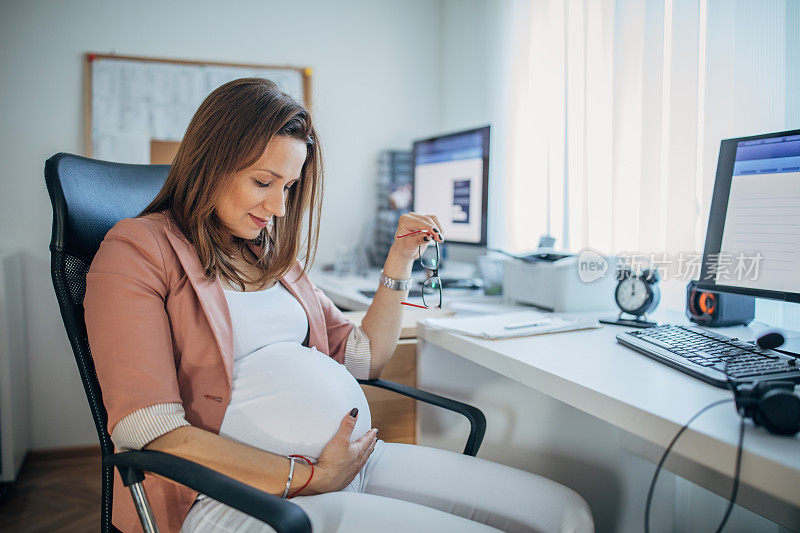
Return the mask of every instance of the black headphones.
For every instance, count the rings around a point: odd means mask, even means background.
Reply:
[[[763,427],[773,434],[792,436],[800,432],[800,396],[793,393],[794,383],[786,381],[758,381],[750,383],[736,385],[734,392],[735,401],[738,410],[744,418],[751,417],[755,425]],[[769,333],[756,340],[758,347],[765,349],[771,349],[783,353],[788,353],[775,349],[784,343],[784,337],[779,333]]]

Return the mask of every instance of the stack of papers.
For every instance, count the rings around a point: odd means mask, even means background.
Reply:
[[[596,319],[592,318],[534,311],[523,311],[519,312],[465,317],[443,318],[430,318],[420,322],[429,328],[449,331],[486,339],[503,339],[541,334],[562,332],[602,327]]]

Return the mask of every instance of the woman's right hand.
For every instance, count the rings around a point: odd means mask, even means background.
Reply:
[[[315,493],[322,493],[338,491],[349,485],[363,467],[373,451],[377,441],[377,429],[371,429],[358,439],[351,443],[350,438],[355,427],[358,414],[356,409],[355,417],[348,413],[341,422],[339,430],[323,449],[315,468],[314,478],[309,486]]]

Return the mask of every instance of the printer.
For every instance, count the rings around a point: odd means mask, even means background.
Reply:
[[[614,294],[616,283],[616,258],[603,256],[592,250],[585,250],[578,254],[566,254],[558,253],[534,254],[521,258],[507,259],[503,266],[503,293],[506,304],[528,304],[553,312],[600,311],[616,309]]]

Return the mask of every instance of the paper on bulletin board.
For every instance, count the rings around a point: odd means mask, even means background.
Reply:
[[[269,69],[124,60],[98,58],[92,62],[91,127],[93,157],[109,161],[139,164],[150,164],[150,140],[180,141],[194,113],[205,97],[222,84],[242,77],[263,77],[274,81],[282,91],[303,102],[303,80],[300,71],[292,69]]]
[[[133,133],[119,133],[115,134],[103,134],[95,135],[92,142],[93,146],[93,158],[109,161],[134,164],[146,164],[150,162],[150,139],[148,135]]]

